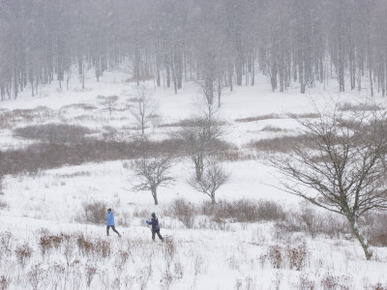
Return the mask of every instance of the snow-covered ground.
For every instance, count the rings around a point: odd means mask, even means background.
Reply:
[[[180,159],[173,165],[172,174],[176,179],[173,185],[159,189],[159,205],[155,206],[150,192],[134,192],[131,188],[138,182],[126,160],[84,164],[41,171],[33,175],[28,174],[6,175],[3,181],[0,214],[1,231],[0,236],[0,286],[5,289],[108,289],[387,289],[387,248],[374,248],[375,258],[367,262],[357,240],[331,239],[322,236],[312,237],[304,233],[292,234],[278,231],[272,222],[248,223],[225,223],[216,227],[204,218],[191,229],[187,229],[181,222],[164,214],[173,200],[181,198],[197,206],[209,198],[187,185],[187,179],[194,171],[189,159]],[[59,123],[82,125],[98,133],[114,128],[122,140],[131,141],[141,134],[126,106],[133,96],[133,83],[126,82],[127,76],[124,72],[107,72],[98,84],[92,80],[86,81],[86,88],[83,92],[75,79],[68,90],[58,91],[54,85],[40,88],[40,95],[31,98],[26,91],[19,99],[0,103],[0,116],[14,110],[36,110],[40,106],[47,107],[44,114],[29,121],[16,121],[10,126],[0,126],[0,149],[5,150],[27,146],[33,142],[13,135],[12,129],[34,124]],[[286,115],[316,113],[315,107],[322,109],[336,102],[366,102],[366,91],[339,95],[333,89],[329,92],[314,88],[304,95],[297,93],[297,89],[284,93],[273,93],[263,79],[254,87],[236,87],[232,93],[225,88],[221,100],[220,117],[226,121],[224,139],[246,153],[246,145],[252,141],[288,134],[296,133],[298,123]],[[266,166],[262,154],[255,159],[224,162],[224,166],[231,175],[230,181],[217,191],[217,200],[236,201],[242,199],[275,202],[286,210],[295,209],[305,205],[299,198],[286,194],[275,188],[278,176],[273,168]],[[147,83],[159,107],[160,125],[175,123],[198,114],[201,97],[200,87],[193,83],[185,83],[184,88],[175,95],[172,89],[155,89],[153,83]],[[117,228],[123,235],[120,239],[114,235],[105,237],[105,226],[85,224],[80,219],[84,203],[104,202],[115,211]],[[168,243],[152,242],[150,232],[143,220],[153,211],[157,213],[162,225],[162,234],[170,238]],[[145,129],[149,139],[158,140],[165,137],[171,129],[168,125]],[[43,254],[42,238],[58,236],[63,234],[60,244]],[[102,100],[113,95],[119,96],[111,115]],[[21,261],[21,245],[28,245],[33,251],[31,258]],[[298,270],[289,254],[295,248],[303,265]],[[98,247],[90,252],[81,247],[82,238]],[[273,114],[280,117],[246,122],[237,119],[256,118]],[[280,128],[279,132],[264,129],[268,126]],[[100,252],[108,243],[109,253]],[[70,235],[68,240],[63,235]]]

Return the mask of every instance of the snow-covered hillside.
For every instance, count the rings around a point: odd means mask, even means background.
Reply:
[[[238,158],[224,158],[221,163],[230,175],[230,180],[217,191],[217,201],[232,205],[243,199],[271,212],[270,206],[278,206],[285,216],[296,216],[301,213],[310,218],[319,218],[329,226],[330,218],[333,233],[289,230],[289,221],[274,217],[254,222],[239,222],[228,218],[217,219],[200,210],[211,200],[186,182],[195,171],[189,158],[175,158],[170,174],[175,178],[174,184],[159,189],[159,205],[154,205],[150,192],[132,190],[138,179],[134,174],[132,160],[93,161],[43,170],[5,175],[1,186],[0,206],[0,286],[4,289],[387,289],[387,249],[382,247],[374,247],[374,260],[366,261],[360,245],[345,232],[337,234],[333,228],[342,222],[341,218],[312,207],[297,197],[287,194],[272,186],[277,184],[279,176],[275,169],[266,165],[265,159],[269,153],[254,151],[248,144],[259,140],[297,134],[298,123],[288,115],[304,116],[315,113],[317,108],[327,109],[334,103],[359,103],[368,101],[365,92],[340,94],[333,90],[328,92],[314,88],[302,96],[296,89],[283,93],[272,93],[265,79],[253,87],[235,87],[233,93],[224,89],[218,115],[224,122],[224,139],[231,147],[229,154],[235,154]],[[26,93],[18,99],[0,102],[0,148],[2,152],[25,148],[39,141],[23,138],[15,134],[15,129],[33,125],[54,124],[78,125],[90,129],[89,138],[130,142],[141,139],[141,132],[128,107],[135,97],[133,90],[134,83],[126,82],[127,74],[120,72],[108,72],[98,83],[86,82],[86,89],[81,91],[75,82],[68,91],[58,91],[53,87],[41,87],[39,96],[31,97]],[[146,82],[147,86],[157,104],[159,117],[157,122],[146,128],[145,135],[151,141],[167,140],[181,121],[200,114],[202,97],[200,86],[188,82],[177,95],[170,89],[155,89],[153,82]],[[98,203],[113,209],[116,219],[116,229],[123,234],[121,239],[114,235],[107,237],[104,224],[89,224],[85,215],[85,206]],[[155,211],[162,225],[161,233],[166,237],[166,242],[152,241],[150,230],[144,222]],[[186,223],[174,210],[178,205],[178,200],[195,213],[191,224]],[[107,101],[110,96],[118,96],[109,109]]]

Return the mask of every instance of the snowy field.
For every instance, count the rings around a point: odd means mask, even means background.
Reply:
[[[172,174],[175,178],[174,184],[159,190],[159,205],[155,206],[150,192],[144,191],[136,192],[131,189],[138,182],[128,160],[87,163],[40,171],[34,174],[22,173],[4,176],[0,201],[0,249],[0,289],[9,289],[387,289],[387,249],[374,247],[374,258],[367,262],[357,240],[347,236],[330,237],[322,234],[313,235],[303,232],[281,230],[273,220],[250,223],[235,222],[228,220],[214,221],[203,215],[198,216],[191,228],[168,213],[175,199],[183,199],[189,205],[199,208],[209,198],[191,187],[186,181],[195,171],[189,158],[180,158],[173,163]],[[278,181],[278,173],[264,162],[266,153],[253,152],[247,145],[253,141],[287,135],[297,134],[297,122],[289,114],[301,115],[315,113],[317,107],[322,110],[333,103],[358,103],[367,101],[367,90],[339,95],[333,87],[329,93],[314,87],[304,95],[297,94],[298,88],[285,93],[272,93],[267,80],[263,79],[254,87],[236,87],[232,93],[224,87],[219,115],[225,122],[224,140],[232,144],[241,155],[256,157],[222,162],[224,167],[230,174],[230,180],[217,191],[217,200],[231,203],[242,199],[277,204],[286,213],[308,209],[320,212],[297,197],[289,195],[273,187]],[[31,97],[27,91],[17,100],[0,102],[0,117],[17,110],[39,110],[46,113],[30,119],[23,118],[0,126],[0,147],[2,151],[26,147],[35,141],[16,136],[12,130],[26,126],[58,123],[88,127],[96,137],[114,135],[115,140],[128,141],[139,139],[141,133],[127,107],[133,96],[133,83],[126,81],[127,75],[121,72],[104,74],[98,84],[91,79],[86,82],[86,88],[83,92],[75,79],[68,90],[58,91],[55,84],[50,87],[41,87],[39,96]],[[172,89],[156,88],[151,81],[147,85],[158,105],[159,123],[146,129],[145,134],[149,140],[157,141],[168,138],[172,124],[199,114],[202,95],[198,84],[188,82],[176,96]],[[123,234],[120,239],[113,233],[107,238],[105,225],[86,224],[82,218],[85,203],[101,202],[112,208],[115,214],[117,230]],[[150,230],[145,223],[151,212],[156,212],[162,225],[161,233],[167,238],[167,242],[152,241]],[[118,96],[111,114],[103,102],[104,97]],[[271,118],[258,118],[269,115],[278,116]],[[252,117],[252,121],[237,121]]]

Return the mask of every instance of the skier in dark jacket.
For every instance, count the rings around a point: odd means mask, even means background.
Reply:
[[[111,208],[109,208],[107,214],[106,221],[107,219],[107,236],[109,236],[109,231],[110,227],[112,228],[115,233],[117,233],[120,238],[121,236],[117,230],[115,229],[115,225],[114,216],[112,211]]]
[[[151,216],[151,220],[149,221],[147,220],[146,222],[147,224],[152,226],[152,239],[154,242],[155,238],[156,233],[162,242],[163,240],[163,238],[160,233],[160,228],[158,219],[155,214],[156,213],[152,213]]]

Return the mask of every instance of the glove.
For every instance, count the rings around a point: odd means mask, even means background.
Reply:
[[[145,220],[146,224],[150,225],[152,223],[150,221],[146,220],[146,222]]]

